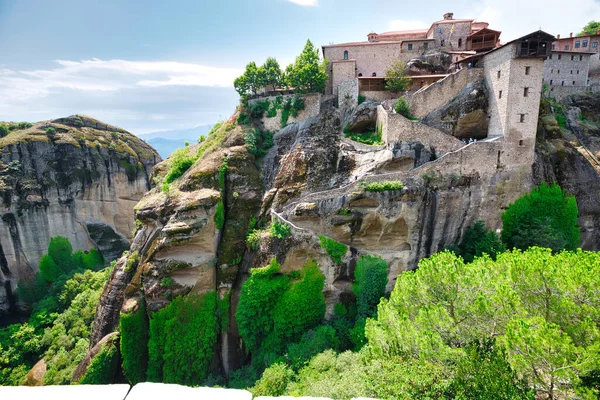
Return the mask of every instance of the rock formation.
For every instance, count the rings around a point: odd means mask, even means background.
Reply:
[[[161,159],[153,148],[130,133],[87,117],[73,116],[50,121],[39,122],[28,128],[14,130],[0,140],[0,193],[2,201],[0,214],[0,314],[19,307],[15,289],[20,280],[30,278],[37,272],[40,257],[45,253],[51,236],[66,236],[76,250],[87,250],[96,246],[108,261],[113,260],[129,247],[129,240],[135,225],[133,208],[151,186],[149,175],[151,168]]]

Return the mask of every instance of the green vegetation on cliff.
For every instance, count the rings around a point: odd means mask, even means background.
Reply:
[[[131,384],[134,384],[146,381],[146,371],[148,364],[149,355],[148,350],[148,323],[144,301],[140,300],[137,307],[125,313],[121,313],[120,322],[120,329],[121,333],[120,348],[122,359],[122,368],[125,376]]]

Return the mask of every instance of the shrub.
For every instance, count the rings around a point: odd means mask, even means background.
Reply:
[[[547,247],[556,252],[564,249],[573,250],[578,247],[580,239],[580,229],[577,222],[578,212],[576,199],[562,190],[558,185],[550,186],[543,184],[531,192],[519,198],[502,214],[503,228],[501,236],[502,240],[508,248],[515,248],[526,249],[533,246]]]
[[[262,376],[250,390],[255,397],[262,396],[280,396],[284,394],[288,384],[291,380],[293,376],[293,371],[286,365],[282,363],[275,363],[265,370]]]
[[[52,135],[56,133],[56,131],[54,127],[47,127],[45,130],[47,134],[48,134]]]
[[[200,385],[207,377],[210,372],[214,355],[214,351],[220,326],[217,315],[217,292],[210,292],[203,295],[191,295],[176,298],[165,308],[155,313],[150,321],[150,338],[148,344],[151,356],[148,367],[148,380],[187,385]]]
[[[380,192],[387,191],[402,190],[403,186],[402,182],[398,181],[383,181],[379,182],[373,182],[366,185],[364,187],[365,190],[371,192]]]
[[[100,351],[91,361],[85,374],[79,382],[80,384],[105,385],[114,383],[115,375],[119,366],[119,355],[118,350],[114,343],[107,343],[102,346]]]
[[[11,132],[6,124],[0,124],[0,138],[2,138],[6,136]]]
[[[287,355],[290,363],[293,369],[297,370],[305,364],[312,358],[318,354],[328,349],[337,349],[339,346],[339,342],[336,336],[336,332],[334,328],[328,325],[321,325],[316,328],[306,331],[302,336],[300,342],[291,344],[288,347]]]
[[[247,235],[246,242],[247,246],[250,250],[255,251],[259,249],[260,247],[261,238],[262,230],[254,229]]]
[[[505,247],[499,239],[496,233],[486,228],[485,224],[480,219],[473,225],[466,229],[462,241],[456,248],[455,253],[463,258],[467,262],[472,262],[475,257],[480,257],[484,254],[488,254],[492,259],[496,259],[496,255],[505,251]]]
[[[404,91],[408,89],[411,81],[405,71],[406,66],[405,63],[400,60],[394,60],[389,67],[385,72],[386,79],[385,80],[385,88],[393,92],[400,92]]]
[[[137,267],[140,261],[139,253],[136,249],[135,251],[129,254],[127,260],[125,267],[125,272],[130,273],[134,271]]]
[[[320,246],[326,251],[333,261],[339,264],[343,263],[342,259],[345,255],[348,249],[347,246],[332,239],[319,234]]]
[[[255,128],[246,135],[244,139],[249,153],[253,155],[258,159],[262,158],[268,151],[273,145],[273,136],[272,132],[266,131],[261,131]]]
[[[365,102],[366,101],[366,97],[363,95],[359,94],[358,97],[358,105],[359,105]]]
[[[238,114],[237,121],[238,125],[246,125],[250,123],[250,119],[249,115],[243,112],[241,112]]]
[[[168,171],[164,179],[164,183],[168,184],[174,181],[185,173],[195,162],[198,158],[197,154],[190,154],[189,148],[185,147],[176,150],[169,158],[167,162],[168,164]]]
[[[33,126],[34,125],[28,122],[19,122],[17,126],[19,130],[27,129]]]
[[[148,366],[148,323],[143,298],[139,304],[139,308],[130,313],[121,313],[120,324],[121,337],[120,342],[120,348],[122,359],[122,367],[124,375],[131,384],[136,384],[145,381],[146,377],[146,370]]]
[[[353,287],[353,291],[357,297],[357,308],[358,316],[364,318],[373,316],[376,312],[376,307],[380,300],[384,295],[388,281],[387,272],[387,263],[381,257],[369,255],[363,255],[358,260],[355,272],[355,283]]]
[[[262,118],[264,114],[269,108],[270,104],[269,100],[265,100],[263,101],[256,101],[249,105],[248,109],[249,113],[252,118]]]
[[[170,277],[164,277],[161,279],[160,286],[163,287],[172,287],[174,284],[174,280]]]
[[[255,268],[250,271],[250,276],[241,289],[239,304],[236,314],[236,319],[240,335],[247,349],[252,352],[258,351],[264,338],[273,331],[273,314],[277,301],[281,298],[288,288],[290,283],[288,277],[280,274],[280,266],[274,257],[268,266],[260,268]]]
[[[225,209],[223,201],[219,201],[217,205],[215,213],[214,218],[215,225],[217,229],[222,231],[224,226],[225,220]]]
[[[269,231],[272,236],[277,238],[281,240],[283,240],[288,237],[291,233],[291,227],[287,223],[283,222],[276,221],[272,223]]]
[[[369,145],[380,145],[384,143],[381,139],[381,133],[377,131],[369,131],[362,133],[346,133],[346,137],[357,142]]]
[[[395,112],[407,118],[411,118],[410,107],[404,97],[400,97],[395,104],[394,107]]]

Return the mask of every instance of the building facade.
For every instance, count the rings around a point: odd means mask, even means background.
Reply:
[[[544,61],[544,82],[551,91],[555,86],[582,87],[588,86],[588,77],[590,62],[590,57],[593,53],[585,53],[569,51],[559,51],[553,50],[548,58]]]
[[[376,85],[383,86],[385,71],[389,68],[393,61],[398,60],[405,63],[411,59],[433,52],[441,52],[450,53],[454,60],[480,52],[488,51],[498,46],[500,32],[488,28],[488,22],[477,22],[471,19],[454,19],[452,13],[446,13],[442,20],[432,23],[428,29],[387,32],[379,34],[372,32],[367,35],[367,41],[325,45],[322,49],[324,58],[330,61],[328,66],[329,82],[326,94],[337,94],[339,85],[343,81],[351,79],[371,78],[379,78]],[[422,79],[415,75],[413,87],[422,87],[420,83],[429,84],[432,80],[432,75],[428,74]],[[373,79],[368,82],[370,88],[373,84]],[[358,86],[363,87],[368,84],[364,82]],[[441,75],[440,79],[446,75]]]

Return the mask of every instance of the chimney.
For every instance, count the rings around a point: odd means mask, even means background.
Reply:
[[[558,34],[557,37],[557,39],[560,39],[560,34]]]
[[[571,31],[570,36],[571,39],[573,37],[573,33]]]
[[[451,12],[444,14],[443,17],[444,20],[452,20],[453,18],[453,13],[449,13]]]

